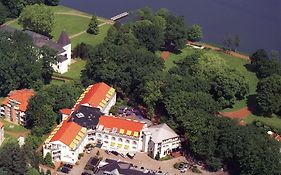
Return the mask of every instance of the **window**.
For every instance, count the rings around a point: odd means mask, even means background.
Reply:
[[[127,138],[126,143],[130,143],[130,139],[129,141]]]
[[[109,139],[108,135],[105,135],[104,139],[105,137],[105,139]]]

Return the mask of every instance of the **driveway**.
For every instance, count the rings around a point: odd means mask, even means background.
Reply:
[[[98,150],[100,154],[99,156],[103,158],[103,160],[108,159],[119,160],[125,162],[130,163],[138,167],[138,168],[143,167],[146,169],[158,171],[160,170],[164,173],[168,173],[170,175],[198,175],[198,173],[194,173],[189,170],[185,173],[180,173],[180,171],[174,168],[173,165],[178,162],[187,162],[184,156],[180,157],[169,160],[163,161],[158,161],[151,158],[145,153],[137,153],[133,159],[120,157],[120,155],[116,156],[112,154],[109,155],[105,153],[105,151],[99,148],[95,147],[91,152],[90,154],[85,153],[83,158],[79,161],[79,164],[74,166],[72,170],[69,173],[69,175],[79,175],[82,173],[85,166],[90,158],[91,157],[95,157]],[[225,175],[225,173],[221,172],[213,173],[202,170],[199,166],[199,169],[203,172],[200,174],[205,175]],[[67,175],[65,174],[60,172],[57,174],[62,175]]]

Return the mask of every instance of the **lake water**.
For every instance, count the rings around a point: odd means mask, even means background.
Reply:
[[[166,8],[176,15],[180,15],[185,16],[186,21],[189,25],[197,23],[201,25],[204,35],[203,41],[221,45],[224,36],[238,34],[240,37],[240,46],[239,50],[243,52],[251,53],[259,48],[263,48],[269,51],[274,50],[281,52],[281,0],[61,0],[61,5],[67,6],[79,10],[90,13],[94,13],[99,16],[109,18],[125,11],[129,12],[139,8],[148,6],[155,10],[162,8]]]

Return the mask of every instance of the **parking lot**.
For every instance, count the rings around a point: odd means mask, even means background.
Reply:
[[[82,174],[83,171],[85,166],[90,158],[96,156],[97,151],[99,151],[100,155],[98,155],[104,159],[102,160],[108,159],[119,160],[130,163],[137,167],[141,169],[147,169],[157,171],[162,171],[163,173],[167,173],[171,175],[198,175],[198,173],[194,173],[189,170],[185,173],[181,173],[179,170],[174,168],[173,165],[178,162],[186,162],[186,160],[184,157],[180,157],[169,160],[161,161],[157,161],[153,159],[152,159],[145,153],[137,153],[133,159],[126,157],[125,158],[120,155],[108,154],[103,150],[98,148],[94,148],[88,155],[86,152],[79,162],[79,164],[74,166],[70,172],[67,174],[72,175],[78,175]],[[205,171],[200,169],[201,170],[203,175],[219,175],[224,173],[213,173]],[[64,175],[66,175],[64,173],[60,172],[57,174]]]

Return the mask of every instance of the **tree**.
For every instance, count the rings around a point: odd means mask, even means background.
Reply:
[[[42,162],[46,165],[50,165],[48,166],[54,167],[55,166],[53,162],[52,161],[52,157],[50,153],[49,152],[45,155],[44,160],[44,162]]]
[[[208,158],[206,162],[206,166],[207,166],[209,170],[213,171],[217,171],[221,168],[222,168],[223,165],[220,159],[215,157],[211,157],[209,158]]]
[[[53,73],[54,73],[54,69],[52,68],[52,64],[53,64],[57,63],[57,53],[56,51],[45,46],[43,46],[40,53],[41,57],[42,65],[42,77],[44,84],[49,84],[51,82]]]
[[[131,46],[125,45],[117,46],[109,43],[105,43],[96,47],[91,53],[86,69],[82,73],[82,77],[81,77],[84,87],[94,82],[99,82],[103,81],[121,90],[119,92],[124,92],[131,95],[131,96],[139,94],[142,90],[147,76],[151,75],[159,71],[162,71],[164,66],[163,61],[152,53],[144,49],[139,49]]]
[[[265,78],[270,76],[274,74],[278,74],[281,75],[281,64],[278,60],[278,55],[274,54],[276,55],[276,59],[274,55],[272,55],[274,56],[270,59],[267,53],[264,49],[258,49],[257,51],[250,56],[251,60],[251,65],[253,66],[254,70],[259,78]]]
[[[228,107],[233,105],[236,100],[240,100],[244,98],[245,96],[249,91],[249,87],[244,76],[238,73],[237,71],[233,70],[229,70],[229,74],[222,73],[224,74],[218,74],[214,79],[211,84],[211,93],[216,100],[224,107]]]
[[[45,0],[44,2],[46,5],[55,6],[59,5],[60,0]]]
[[[39,171],[34,168],[30,168],[27,172],[26,175],[40,175],[40,173],[38,172]]]
[[[25,4],[24,5],[24,1],[14,0],[2,0],[3,5],[5,5],[8,10],[10,13],[9,12],[9,17],[14,18],[18,17],[20,14]]]
[[[229,35],[224,37],[223,42],[222,42],[225,47],[224,49],[228,51],[228,50],[231,51],[235,51],[235,53],[240,44],[240,38],[238,34],[234,35]]]
[[[203,36],[202,29],[201,31],[201,26],[200,26],[196,24],[194,25],[193,25],[189,28],[188,33],[188,40],[193,42],[197,42],[201,40]]]
[[[37,53],[41,53],[41,49],[34,46],[31,37],[21,32],[8,33],[4,32],[0,32],[0,51],[1,49],[0,55],[1,59],[0,68],[0,89],[1,95],[6,95],[12,90],[17,89],[28,88],[32,88],[38,85],[43,79],[42,74],[44,60],[39,57]]]
[[[54,104],[54,99],[48,96],[48,94],[44,92],[40,93],[38,93],[29,100],[29,102],[26,113],[28,117],[27,122],[27,126],[31,128],[34,135],[40,136],[43,134],[50,132],[56,120],[56,115],[53,110],[52,108],[52,104]]]
[[[26,156],[23,152],[22,150],[16,142],[14,143],[8,143],[4,145],[3,146],[0,151],[0,167],[2,170],[3,171],[9,173],[7,174],[20,175],[25,174],[25,173],[27,170],[28,160],[27,162]]]
[[[155,22],[154,25],[151,21],[147,20],[141,20],[143,21],[139,21],[135,22],[133,29],[134,34],[138,40],[141,45],[146,48],[150,51],[154,52],[160,48],[164,43],[164,29],[159,26],[155,25]]]
[[[186,113],[191,110],[198,109],[205,111],[208,113],[213,113],[217,112],[219,108],[217,103],[213,100],[212,96],[206,93],[200,92],[175,92],[165,99],[165,102],[166,108],[169,114],[175,116],[180,116]]]
[[[89,28],[87,29],[87,33],[97,35],[99,32],[98,21],[96,15],[93,15],[91,20],[89,24]]]
[[[39,5],[37,4],[29,6],[28,6],[24,8],[18,20],[20,25],[22,25],[23,29],[27,30],[31,30],[44,35],[49,36],[53,29],[54,23],[54,14],[51,8],[48,7],[42,4]]]
[[[7,17],[8,17],[9,13],[6,8],[2,3],[0,0],[0,25],[4,23],[5,22]]]
[[[281,111],[281,76],[279,75],[273,75],[271,76],[261,80],[260,81],[257,86],[257,101],[258,105],[262,112],[268,115],[270,115],[274,113],[280,113]]]
[[[181,49],[185,46],[187,38],[188,38],[187,33],[187,27],[186,25],[183,17],[177,17],[170,15],[167,18],[166,16],[166,21],[165,40],[165,44],[167,49],[169,49],[176,50]]]

